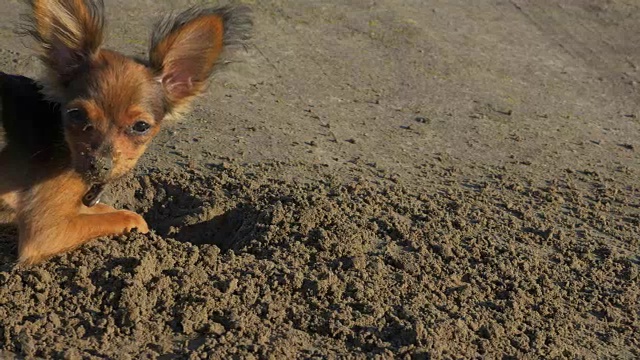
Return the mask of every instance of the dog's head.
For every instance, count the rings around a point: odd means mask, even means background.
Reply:
[[[45,95],[62,104],[65,138],[72,155],[72,163],[76,171],[81,174],[88,184],[106,183],[125,174],[133,168],[153,137],[157,134],[164,119],[178,114],[186,108],[192,99],[202,93],[226,46],[248,39],[251,26],[250,14],[248,8],[230,6],[210,9],[192,8],[178,15],[166,17],[157,24],[152,34],[148,60],[139,60],[102,48],[104,21],[104,6],[102,0],[28,0],[32,10],[27,31],[36,39],[41,49],[41,58],[48,71],[43,82]]]

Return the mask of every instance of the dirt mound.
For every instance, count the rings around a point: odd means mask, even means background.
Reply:
[[[452,357],[521,357],[524,353],[545,357],[638,357],[640,283],[637,228],[640,223],[637,189],[625,187],[591,173],[570,172],[537,187],[525,179],[489,175],[470,181],[441,169],[440,180],[419,193],[403,187],[362,180],[345,184],[326,179],[313,182],[285,181],[267,177],[268,168],[219,166],[202,175],[198,172],[174,174],[156,173],[124,183],[113,190],[113,203],[143,212],[157,234],[104,239],[33,269],[12,269],[14,232],[6,228],[0,240],[0,351],[27,356],[78,358],[87,357],[152,358],[304,357],[367,356]]]

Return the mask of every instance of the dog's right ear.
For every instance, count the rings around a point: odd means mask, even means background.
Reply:
[[[50,79],[63,86],[74,77],[79,68],[86,64],[92,56],[98,52],[103,38],[104,16],[104,5],[102,0],[26,0],[32,11],[27,17],[26,32],[34,37],[41,48],[41,59],[50,71]]]

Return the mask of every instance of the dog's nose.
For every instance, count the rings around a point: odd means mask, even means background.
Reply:
[[[100,157],[93,159],[90,164],[90,171],[95,178],[102,179],[106,178],[110,173],[113,167],[113,162],[111,158],[107,157]]]

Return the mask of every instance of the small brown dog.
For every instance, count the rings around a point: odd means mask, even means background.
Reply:
[[[18,261],[22,264],[35,264],[49,257],[75,248],[97,237],[127,233],[133,229],[148,233],[148,226],[140,215],[98,203],[101,192],[105,185],[122,176],[134,167],[165,119],[179,115],[196,95],[202,92],[224,49],[229,45],[248,39],[252,23],[249,9],[243,6],[229,6],[210,9],[192,8],[176,16],[165,17],[153,31],[148,62],[128,57],[119,53],[101,48],[104,20],[104,6],[102,0],[28,0],[31,10],[27,31],[39,44],[42,60],[47,70],[45,78],[40,83],[24,77],[0,73],[0,116],[3,126],[5,146],[0,152],[0,209],[9,209],[8,220],[17,224],[19,232]]]

